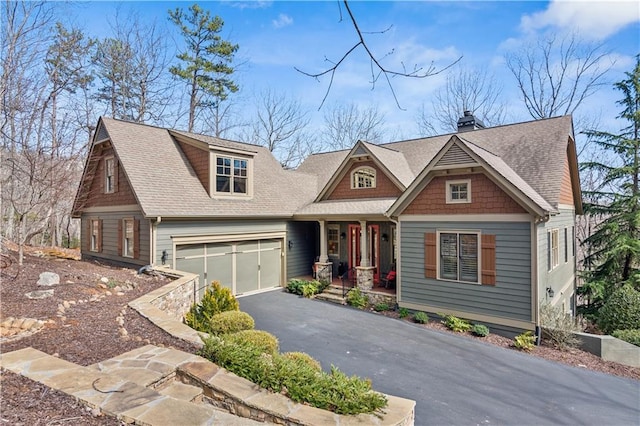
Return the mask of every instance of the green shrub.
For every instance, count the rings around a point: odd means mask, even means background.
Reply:
[[[626,284],[612,293],[602,308],[599,310],[597,324],[602,331],[608,334],[616,330],[621,330],[640,329],[640,292],[636,291],[630,284]]]
[[[216,335],[234,333],[245,330],[252,330],[255,324],[253,318],[247,313],[240,311],[225,311],[227,312],[222,312],[213,316],[210,322],[209,328],[206,332]]]
[[[302,403],[341,414],[380,413],[387,404],[385,396],[372,391],[370,381],[355,377],[348,377],[333,366],[329,374],[320,370],[317,361],[305,354],[295,353],[281,355],[264,353],[261,349],[242,339],[235,341],[230,338],[246,331],[220,338],[215,336],[204,339],[204,346],[199,353],[222,367],[263,387],[277,393],[282,393],[296,402]]]
[[[489,329],[486,325],[480,324],[474,324],[471,328],[471,332],[475,335],[481,337],[485,337],[489,335],[490,333]]]
[[[401,307],[403,308],[400,308],[398,312],[399,312],[399,318],[404,319],[402,318],[406,318],[409,314],[409,310],[407,308]]]
[[[417,323],[422,324],[426,324],[429,320],[428,315],[424,312],[417,312],[414,316],[414,321]]]
[[[380,303],[379,303],[374,306],[374,310],[378,312],[386,311],[390,310],[389,304],[382,302]]]
[[[282,354],[282,357],[290,359],[295,362],[299,362],[305,364],[309,366],[313,369],[318,372],[322,371],[321,364],[311,356],[303,352],[289,352]]]
[[[291,279],[287,284],[287,291],[294,294],[300,295],[304,297],[310,297],[314,295],[322,292],[329,285],[316,280],[312,281],[303,280],[299,279]]]
[[[468,332],[471,328],[471,324],[467,321],[463,319],[456,317],[452,315],[445,315],[443,323],[446,327],[455,332]]]
[[[578,347],[579,341],[575,333],[581,330],[576,320],[570,315],[562,311],[561,307],[554,307],[547,303],[543,303],[540,308],[540,318],[541,324],[544,328],[544,336],[548,337],[554,347],[563,350]]]
[[[361,292],[358,288],[352,288],[347,294],[347,303],[350,305],[355,307],[359,309],[364,309],[368,304],[368,297]]]
[[[248,346],[246,345],[255,346],[262,353],[270,354],[272,355],[278,352],[279,346],[277,338],[273,335],[263,330],[244,330],[228,335],[222,336],[222,339],[227,343],[235,344],[243,346]]]
[[[221,286],[220,282],[214,280],[209,288],[206,289],[202,299],[199,303],[193,304],[185,316],[185,323],[195,330],[200,331],[207,332],[213,316],[222,312],[239,310],[239,304],[232,294],[230,289]]]
[[[629,329],[627,330],[615,330],[612,334],[612,336],[632,344],[640,347],[640,329]]]
[[[535,345],[535,337],[531,331],[527,331],[519,335],[514,338],[514,345],[517,349],[529,351],[533,349]]]

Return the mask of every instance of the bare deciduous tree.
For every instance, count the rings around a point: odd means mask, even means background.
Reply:
[[[379,143],[382,139],[384,132],[383,128],[385,120],[384,114],[380,113],[376,105],[362,109],[352,103],[347,105],[341,104],[336,104],[324,113],[324,122],[325,126],[322,136],[323,146],[328,147],[335,150],[346,149],[350,148],[359,140],[375,143]]]
[[[418,119],[418,127],[423,134],[435,134],[436,128],[443,132],[455,132],[457,128],[457,122],[464,111],[471,111],[488,126],[502,125],[505,119],[506,106],[501,97],[502,93],[502,88],[493,75],[488,74],[484,69],[455,68],[447,75],[446,84],[436,92],[431,103],[431,111],[427,112],[424,105]]]
[[[552,35],[541,39],[534,44],[530,44],[506,55],[507,66],[515,78],[527,110],[534,119],[539,119],[562,115],[573,114],[583,101],[605,84],[604,77],[613,64],[608,60],[608,53],[602,45],[595,45],[582,42],[576,34],[561,37]]]
[[[304,111],[299,102],[284,95],[276,93],[270,89],[256,95],[256,105],[255,120],[250,126],[249,134],[245,138],[268,148],[286,169],[297,166],[301,160],[313,151],[312,137],[305,130],[309,123],[308,113]]]

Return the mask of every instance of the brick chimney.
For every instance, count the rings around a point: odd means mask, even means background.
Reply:
[[[465,109],[463,117],[460,117],[457,123],[458,132],[463,132],[475,130],[480,129],[484,129],[485,127],[484,123],[473,115],[472,111],[466,110]]]

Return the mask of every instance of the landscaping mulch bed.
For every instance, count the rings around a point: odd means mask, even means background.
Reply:
[[[47,322],[41,330],[24,338],[6,337],[0,341],[0,349],[3,353],[27,347],[32,347],[71,362],[86,366],[118,355],[147,344],[172,347],[189,352],[195,352],[195,346],[175,338],[154,325],[127,306],[128,302],[169,282],[165,277],[140,275],[134,270],[89,262],[46,256],[43,249],[28,248],[23,267],[18,266],[16,251],[8,251],[12,264],[1,270],[0,295],[0,323],[10,317],[28,317]],[[8,371],[0,371],[0,424],[35,425],[85,424],[90,425],[120,424],[117,419],[88,410],[71,397]],[[543,345],[532,350],[530,355],[610,374],[640,380],[640,369],[604,361],[593,355],[577,350],[563,352]],[[47,271],[59,274],[60,284],[50,287],[37,286],[40,273]],[[53,297],[37,300],[27,298],[24,294],[44,288],[54,289]],[[492,334],[481,340],[486,343],[511,348],[512,340]],[[423,326],[449,332],[440,322],[432,321]],[[78,252],[59,250],[60,254],[68,254],[77,257]],[[384,312],[385,315],[397,318],[397,312]],[[120,317],[124,319],[122,327],[118,322]],[[481,339],[468,334],[469,338]]]

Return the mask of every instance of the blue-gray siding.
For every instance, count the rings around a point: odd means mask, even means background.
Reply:
[[[141,211],[137,212],[84,213],[81,215],[81,233],[82,237],[81,246],[81,250],[83,259],[94,259],[103,260],[134,267],[150,264],[150,242],[149,221],[143,217]],[[118,252],[118,238],[123,238],[118,232],[118,223],[124,218],[133,218],[139,221],[139,257],[135,259],[120,256]],[[93,218],[102,220],[102,252],[90,252],[88,230],[88,222]]]
[[[318,222],[289,222],[287,225],[287,280],[296,277],[307,276],[312,274],[312,268],[319,245],[318,232],[319,227]],[[289,241],[291,241],[291,248],[289,249]]]
[[[573,210],[561,210],[559,214],[551,217],[548,221],[537,226],[537,230],[539,261],[538,265],[539,287],[538,299],[541,303],[546,302],[553,302],[555,306],[560,306],[564,303],[565,309],[570,310],[572,309],[573,284],[570,290],[562,292],[562,288],[568,283],[573,283],[575,280],[575,255],[572,236],[575,232],[575,216]],[[549,270],[549,262],[548,233],[557,228],[559,232],[559,265],[552,270]],[[549,298],[546,291],[547,287],[553,288],[554,294],[553,300]],[[564,256],[565,244],[567,248],[567,262]],[[565,229],[567,238],[565,241]]]
[[[445,308],[465,312],[502,317],[526,321],[532,321],[531,302],[531,224],[527,222],[406,222],[402,221],[401,226],[400,250],[401,302]],[[424,237],[425,233],[434,233],[438,230],[472,230],[496,236],[496,286],[460,283],[425,278]]]

